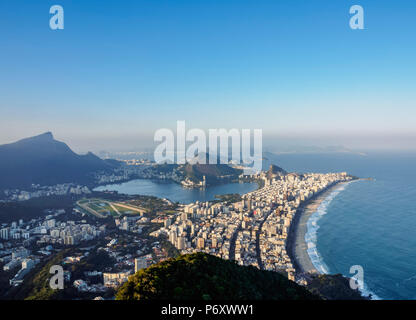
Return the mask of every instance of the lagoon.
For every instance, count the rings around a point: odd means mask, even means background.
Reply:
[[[178,184],[173,182],[165,182],[157,180],[141,179],[137,179],[119,184],[111,184],[98,187],[93,190],[96,191],[116,191],[119,193],[131,195],[142,195],[155,196],[161,198],[166,198],[172,201],[187,204],[197,201],[203,202],[215,200],[215,196],[234,193],[243,194],[256,190],[258,187],[257,183],[230,183],[207,187],[204,189],[191,189],[185,188]]]

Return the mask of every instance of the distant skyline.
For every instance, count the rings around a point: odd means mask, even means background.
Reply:
[[[0,145],[51,130],[57,139],[65,142],[77,152],[108,150],[129,150],[151,146],[154,132],[163,127],[174,128],[177,120],[185,120],[189,128],[263,128],[264,145],[309,145],[324,146],[339,145],[358,150],[390,149],[399,150],[416,150],[416,64],[414,60],[416,53],[416,4],[409,1],[332,1],[328,0],[254,1],[90,1],[5,1],[0,2],[0,34],[2,41],[0,53]],[[60,4],[65,10],[65,30],[52,31],[49,27],[49,7]],[[350,30],[349,25],[349,8],[355,4],[362,5],[365,13],[365,30]]]

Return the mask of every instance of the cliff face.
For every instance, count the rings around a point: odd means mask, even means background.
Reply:
[[[202,253],[184,255],[159,263],[148,268],[141,270],[131,277],[119,290],[116,295],[117,300],[160,300],[167,299],[190,300],[244,300],[248,299],[257,300],[301,300],[320,299],[304,288],[289,280],[278,273],[258,270],[257,268],[240,266],[233,262]]]
[[[28,187],[32,184],[51,185],[71,182],[85,184],[89,183],[92,179],[91,174],[96,171],[109,170],[119,164],[102,160],[93,154],[79,155],[75,153],[64,143],[54,139],[52,133],[48,132],[37,136],[20,140],[14,143],[0,146],[0,189],[15,188],[23,188]]]

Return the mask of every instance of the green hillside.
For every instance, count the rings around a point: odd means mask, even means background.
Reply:
[[[254,267],[248,267],[240,266],[233,262],[202,253],[183,255],[154,265],[146,269],[141,270],[131,277],[119,290],[116,295],[117,300],[145,300],[149,299],[158,300],[168,299],[199,300],[243,300],[247,299],[264,300],[279,300],[320,299],[300,286],[277,273],[268,271],[261,271]]]
[[[186,178],[190,179],[191,181],[198,182],[203,180],[203,176],[205,176],[207,184],[215,184],[224,179],[228,180],[237,179],[242,172],[242,170],[232,168],[232,167],[226,164],[190,164],[188,163],[182,167],[181,170]]]

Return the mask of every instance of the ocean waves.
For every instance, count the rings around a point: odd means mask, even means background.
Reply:
[[[318,272],[325,274],[329,274],[330,270],[324,261],[317,249],[317,234],[319,227],[318,221],[325,215],[328,213],[328,208],[332,201],[353,182],[344,183],[337,187],[322,200],[319,205],[309,218],[307,224],[307,231],[305,235],[305,241],[307,245],[307,252],[309,256],[312,263]],[[380,298],[368,289],[367,285],[363,282],[359,282],[360,290],[363,295],[367,296],[371,295],[373,300],[379,300]]]
[[[305,235],[305,241],[307,245],[307,251],[312,263],[317,270],[321,273],[327,274],[329,273],[329,269],[325,263],[317,250],[316,246],[317,240],[317,232],[319,228],[318,222],[321,218],[323,216],[327,214],[327,210],[329,205],[332,201],[338,194],[344,190],[349,183],[344,183],[332,191],[319,205],[314,213],[309,217],[307,224],[307,231]]]

